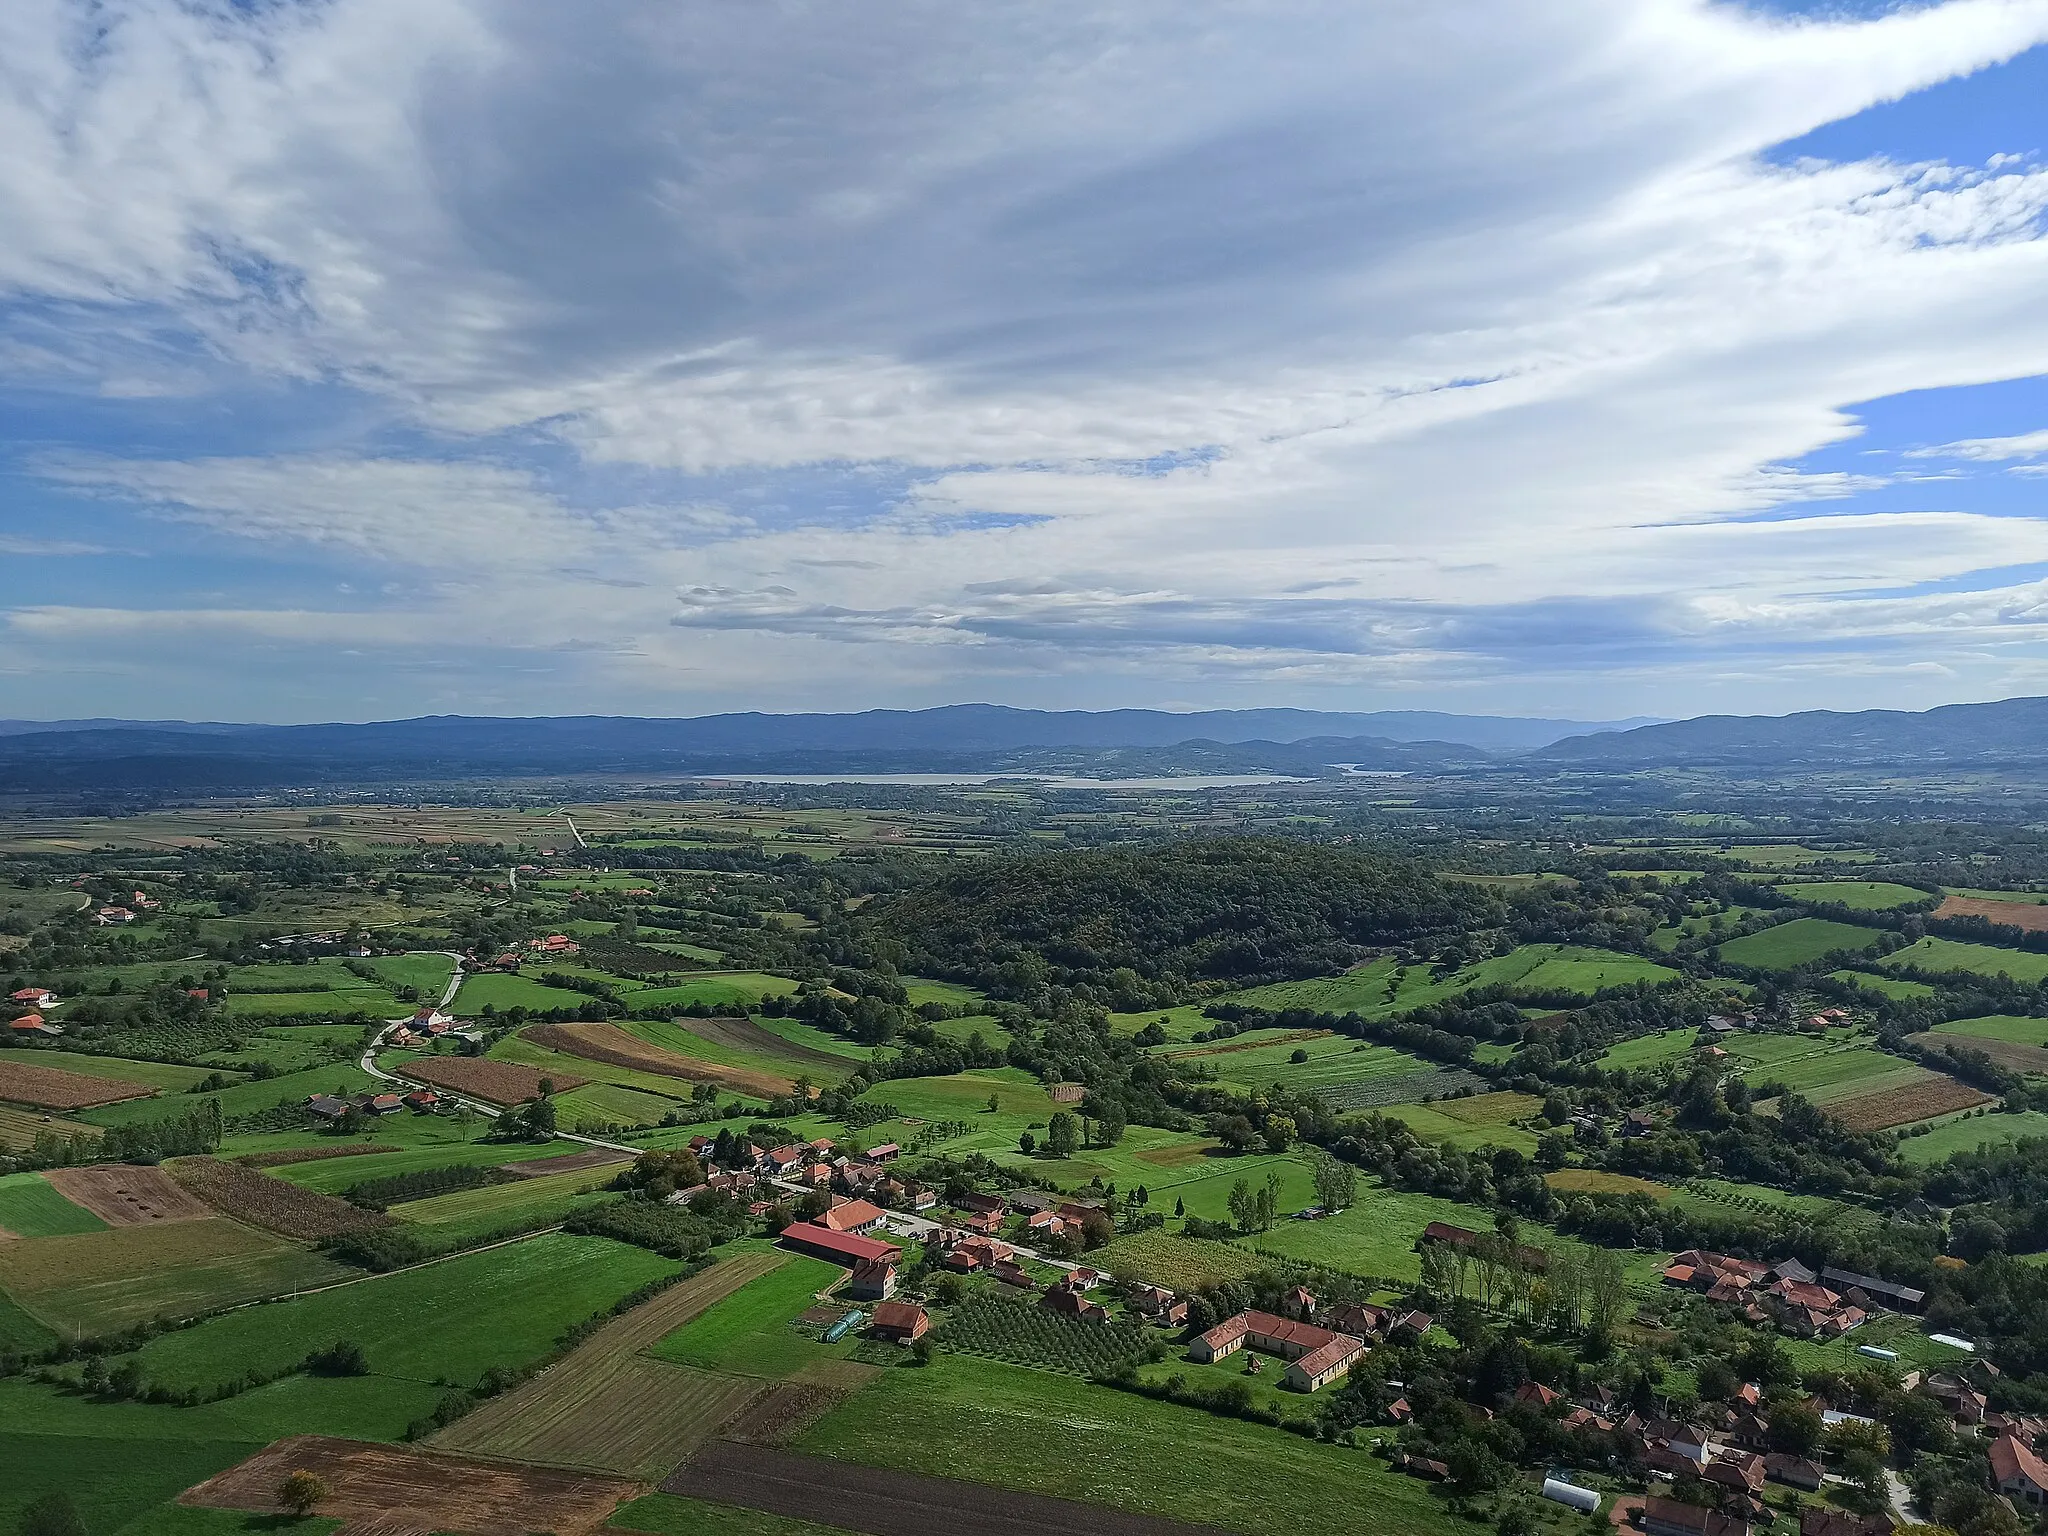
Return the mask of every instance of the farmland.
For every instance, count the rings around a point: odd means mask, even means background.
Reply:
[[[170,1164],[173,1176],[201,1199],[224,1214],[287,1237],[310,1240],[332,1237],[388,1224],[389,1218],[240,1165],[209,1158],[190,1158]]]
[[[1981,918],[1994,924],[2030,932],[2048,932],[2048,907],[2036,901],[2019,902],[1950,895],[1943,899],[1936,911],[1938,917],[1970,917]]]
[[[1864,950],[1875,946],[1880,938],[1878,931],[1827,919],[1803,917],[1721,944],[1717,952],[1722,961],[1732,964],[1768,970],[1783,970],[1805,965],[1837,951]]]
[[[971,1465],[979,1478],[998,1486],[1062,1496],[1084,1488],[1096,1502],[1250,1532],[1288,1529],[1309,1536],[1353,1532],[1359,1506],[1373,1509],[1375,1529],[1402,1536],[1440,1533],[1440,1515],[1426,1490],[1367,1457],[1184,1408],[994,1361],[944,1354],[923,1372],[891,1372],[799,1438],[796,1450],[944,1477]]]
[[[38,1173],[0,1174],[0,1232],[19,1238],[37,1238],[106,1230],[107,1224],[85,1207],[74,1204]]]
[[[823,1356],[844,1357],[852,1342],[826,1347],[793,1331],[789,1324],[842,1275],[838,1267],[804,1256],[786,1256],[782,1262],[751,1279],[654,1344],[652,1352],[657,1358],[710,1371],[780,1379]]]
[[[402,1067],[406,1077],[502,1105],[516,1104],[538,1096],[544,1079],[551,1079],[557,1092],[570,1090],[589,1080],[568,1074],[544,1074],[529,1067],[491,1059],[464,1057],[429,1057],[412,1059]]]
[[[492,1366],[516,1367],[545,1355],[564,1328],[603,1311],[621,1296],[678,1267],[660,1257],[599,1239],[553,1234],[227,1315],[154,1339],[139,1356],[147,1378],[181,1388],[213,1389],[249,1373],[269,1374],[292,1368],[311,1351],[343,1338],[362,1345],[373,1373],[403,1380],[468,1384]]]
[[[0,1099],[28,1107],[71,1110],[153,1096],[156,1090],[148,1085],[98,1076],[87,1076],[15,1059],[0,1059]]]
[[[1885,911],[1932,899],[1930,893],[1912,887],[1881,881],[1836,880],[1823,882],[1788,882],[1776,886],[1778,893],[1796,901],[1842,906],[1857,911]]]
[[[2048,954],[2003,949],[1928,935],[1879,962],[1887,969],[1910,969],[1933,974],[1959,972],[1987,976],[2001,975],[2030,984],[2048,978]]]

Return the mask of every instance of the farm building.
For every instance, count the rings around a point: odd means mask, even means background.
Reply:
[[[1313,1392],[1344,1375],[1366,1353],[1364,1343],[1347,1335],[1336,1335],[1327,1343],[1290,1363],[1283,1378],[1286,1385],[1302,1392]]]
[[[1780,1452],[1772,1452],[1764,1457],[1765,1476],[1769,1480],[1809,1491],[1820,1491],[1825,1474],[1821,1464],[1808,1458]]]
[[[1822,1269],[1820,1279],[1847,1292],[1860,1292],[1865,1300],[1857,1301],[1858,1306],[1874,1303],[1901,1311],[1918,1313],[1924,1306],[1926,1297],[1923,1291],[1873,1277],[1830,1266]]]
[[[423,1113],[436,1112],[441,1102],[439,1094],[433,1090],[425,1088],[418,1088],[404,1095],[404,1104],[416,1112]]]
[[[1643,1525],[1647,1536],[1749,1536],[1750,1527],[1747,1519],[1652,1495],[1646,1498],[1643,1507]]]
[[[930,1319],[924,1308],[914,1303],[889,1301],[882,1301],[874,1307],[871,1330],[877,1337],[900,1343],[910,1343],[925,1334],[930,1326]]]
[[[10,1001],[16,1006],[31,1009],[52,1006],[58,1002],[57,994],[45,988],[28,986],[11,993]]]
[[[1057,1314],[1092,1323],[1107,1323],[1110,1315],[1105,1307],[1088,1299],[1082,1291],[1066,1284],[1050,1287],[1041,1298],[1041,1305]]]
[[[1890,1515],[1882,1513],[1864,1516],[1821,1507],[1809,1507],[1801,1512],[1800,1536],[1887,1536],[1897,1526]]]
[[[781,1235],[781,1242],[799,1251],[852,1269],[861,1262],[895,1262],[901,1250],[895,1245],[873,1238],[842,1232],[811,1222],[798,1222],[786,1228]]]
[[[866,1200],[850,1200],[829,1209],[815,1219],[817,1223],[834,1231],[865,1234],[881,1224],[885,1214],[881,1208]]]
[[[306,1110],[316,1119],[326,1121],[337,1121],[347,1114],[350,1106],[345,1100],[329,1095],[310,1095],[306,1101]]]
[[[898,1280],[896,1264],[890,1260],[875,1259],[856,1262],[846,1288],[848,1299],[874,1301],[885,1301],[894,1294]]]
[[[61,1026],[56,1025],[35,1014],[26,1014],[11,1021],[10,1030],[17,1037],[37,1036],[54,1037],[63,1034]]]
[[[1294,1362],[1309,1361],[1309,1369],[1288,1376],[1291,1384],[1298,1374],[1303,1384],[1320,1375],[1319,1385],[1348,1369],[1365,1349],[1362,1340],[1311,1324],[1256,1311],[1246,1311],[1228,1319],[1198,1337],[1190,1347],[1190,1357],[1199,1363],[1212,1363],[1246,1347]],[[1303,1385],[1303,1390],[1315,1390],[1314,1386]]]

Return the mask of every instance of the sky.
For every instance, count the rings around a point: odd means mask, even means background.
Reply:
[[[910,707],[977,700],[1041,707],[1428,709],[1587,718],[1903,707],[2048,693],[2048,0],[1760,5],[1686,0],[1221,0],[1045,6],[960,1],[686,0],[8,0],[0,32],[0,717],[271,720]]]

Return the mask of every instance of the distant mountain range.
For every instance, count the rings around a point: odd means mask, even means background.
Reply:
[[[1334,763],[1394,772],[1487,762],[1493,753],[1523,753],[1576,732],[1622,729],[1637,722],[1572,722],[1403,712],[1344,714],[1300,710],[1047,712],[965,704],[919,711],[882,710],[842,715],[733,714],[684,719],[613,717],[512,718],[445,716],[386,722],[281,726],[151,721],[0,722],[0,790],[35,793],[240,791],[319,784],[616,774],[1015,772],[1084,772],[1098,775],[1277,772],[1329,775]]]
[[[643,774],[1078,773],[1099,777],[1270,772],[1330,778],[1344,771],[1605,772],[1677,767],[1779,772],[1858,766],[2036,767],[2048,760],[2048,698],[1929,710],[1593,722],[1404,712],[1340,713],[1285,709],[1176,713],[1146,710],[1048,712],[979,704],[847,714],[729,714],[694,718],[441,716],[399,721],[282,726],[166,721],[0,721],[0,793],[190,793],[358,783]]]
[[[1879,710],[1852,712],[1813,711],[1781,716],[1708,716],[1644,726],[1615,734],[1574,736],[1536,748],[1525,762],[1625,770],[1665,767],[1701,767],[1810,771],[1849,766],[1975,767],[2040,767],[2048,762],[2048,698],[2020,698],[1991,703],[1942,706],[1922,712]]]

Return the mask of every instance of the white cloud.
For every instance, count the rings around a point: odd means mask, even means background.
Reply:
[[[564,7],[541,0],[336,0],[317,8],[24,0],[0,10],[0,298],[0,372],[137,400],[288,377],[373,397],[407,448],[221,454],[45,457],[53,483],[139,504],[198,538],[399,572],[475,645],[585,653],[623,691],[716,674],[771,691],[948,686],[1060,669],[1314,685],[1511,677],[1517,655],[1562,655],[1574,630],[1610,636],[1577,665],[1625,669],[1628,647],[1958,633],[1878,593],[2048,558],[2048,523],[1929,509],[1909,514],[1787,515],[1872,489],[1875,478],[1778,467],[1852,433],[1851,401],[2048,370],[2048,170],[2005,156],[1983,166],[1765,164],[1761,149],[2048,40],[2048,0],[1951,0],[1865,22],[1787,22],[1700,0],[1356,7],[1319,0],[1024,10],[938,4]],[[197,644],[238,625],[290,644],[295,623],[234,599],[208,619],[144,616]],[[15,614],[9,633],[50,646],[114,632],[113,609]],[[1922,451],[2033,470],[2048,441],[2036,433]],[[313,645],[414,633],[369,611],[319,618]],[[2029,605],[1979,602],[1966,628],[2033,632]]]
[[[2048,430],[2003,437],[1966,439],[1933,447],[1911,450],[1906,456],[1952,458],[1989,462],[2037,459],[2048,455]]]

